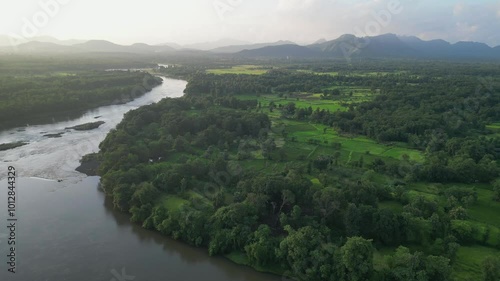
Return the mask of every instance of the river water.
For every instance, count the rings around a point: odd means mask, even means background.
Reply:
[[[112,204],[98,187],[100,177],[89,177],[74,171],[83,155],[98,151],[98,146],[108,132],[120,122],[127,111],[158,101],[165,97],[181,97],[186,85],[185,81],[164,78],[164,83],[145,95],[127,104],[108,106],[89,111],[77,119],[45,125],[31,126],[0,132],[0,143],[27,141],[28,145],[0,153],[0,281],[46,281],[90,281],[94,280],[111,281],[162,281],[203,280],[226,281],[233,280],[257,281],[276,281],[282,278],[256,272],[252,269],[234,264],[222,257],[209,257],[206,250],[191,247],[129,222],[129,216],[113,209]],[[7,168],[12,165],[16,170],[16,227],[15,231],[16,247],[16,274],[8,272],[7,256],[10,252],[7,207]],[[64,128],[95,121],[107,122],[96,130],[80,132]],[[47,138],[42,135],[64,133],[61,138]]]

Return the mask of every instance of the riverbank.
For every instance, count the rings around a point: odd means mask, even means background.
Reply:
[[[278,265],[270,266],[261,266],[253,265],[249,262],[247,257],[245,253],[239,252],[234,252],[229,254],[223,255],[224,258],[239,266],[244,266],[261,273],[270,274],[278,276],[282,276],[286,275],[286,270],[282,268]],[[98,169],[100,164],[99,159],[99,153],[94,153],[83,156],[80,162],[80,166],[75,169],[77,171],[90,177],[94,176],[98,176]],[[180,243],[185,243],[186,245],[190,245],[184,241],[180,241]],[[123,213],[130,217],[130,213]],[[157,230],[153,230],[159,234],[161,233]],[[205,250],[207,249],[203,248]]]
[[[98,151],[99,145],[110,131],[121,121],[127,112],[140,106],[154,103],[166,98],[174,98],[182,96],[186,85],[185,81],[165,78],[165,83],[143,96],[125,105],[107,106],[87,112],[77,119],[37,126],[30,126],[21,131],[17,129],[0,132],[0,143],[9,143],[17,139],[26,140],[30,144],[0,153],[0,158],[15,167],[20,176],[16,181],[22,197],[22,216],[23,228],[17,233],[25,246],[18,249],[17,255],[30,265],[22,267],[15,276],[7,275],[7,271],[0,271],[0,280],[22,281],[27,280],[113,280],[113,272],[121,273],[123,268],[127,275],[143,280],[162,280],[167,276],[173,280],[236,281],[280,281],[280,277],[256,272],[248,267],[237,265],[220,256],[211,258],[205,249],[196,248],[170,238],[158,232],[145,229],[135,223],[130,222],[130,215],[116,210],[112,199],[106,196],[99,187],[99,177],[89,177],[74,171],[83,155]],[[59,132],[65,128],[94,121],[97,116],[107,123],[97,130],[65,132],[61,138],[51,139],[42,135]],[[7,201],[7,192],[0,192],[0,201]],[[0,252],[6,251],[7,243],[0,243]],[[7,220],[5,212],[0,214],[0,220]]]
[[[78,166],[75,170],[90,177],[93,176],[98,176],[98,170],[99,166],[98,155],[97,153],[91,153],[91,154],[84,155],[80,161],[80,166]]]
[[[144,95],[152,89],[162,83],[161,78],[145,72],[102,72],[91,71],[82,73],[62,75],[53,77],[49,76],[18,77],[11,79],[0,77],[0,100],[4,101],[0,105],[0,131],[7,130],[18,127],[51,123],[80,117],[84,112],[104,106],[124,104]]]
[[[19,142],[6,143],[0,144],[0,151],[4,151],[12,149],[19,147],[24,146],[28,144],[27,142],[17,141]]]

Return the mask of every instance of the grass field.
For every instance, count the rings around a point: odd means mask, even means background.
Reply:
[[[291,102],[295,103],[297,108],[306,108],[310,107],[315,111],[318,107],[320,110],[339,111],[346,111],[349,109],[349,105],[354,105],[366,101],[371,100],[373,96],[368,89],[362,88],[353,88],[344,91],[352,91],[354,92],[352,96],[343,96],[337,100],[325,100],[320,98],[321,94],[296,93],[285,95],[282,98],[277,95],[263,95],[259,96],[251,95],[246,95],[238,96],[238,98],[245,100],[253,100],[257,99],[261,104],[262,107],[267,108],[272,101],[276,106],[285,105]]]
[[[489,125],[486,126],[486,128],[494,132],[495,133],[500,133],[500,122],[496,122],[498,123],[493,123]]]
[[[322,154],[332,155],[336,152],[335,143],[341,143],[342,160],[358,160],[362,155],[366,161],[376,157],[385,158],[389,158],[401,160],[404,155],[408,155],[410,159],[419,162],[423,161],[424,157],[423,153],[417,150],[401,147],[394,145],[382,144],[363,136],[343,136],[333,129],[327,126],[318,124],[310,124],[306,122],[302,122],[290,120],[273,118],[273,122],[274,128],[284,129],[288,134],[287,138],[296,140],[293,142],[287,142],[285,147],[290,155],[295,159],[300,155],[307,155],[307,158],[312,158]],[[309,140],[314,140],[319,141],[317,145],[311,144]],[[346,159],[346,154],[351,156]]]
[[[162,205],[171,212],[174,212],[180,210],[182,206],[183,205],[188,203],[188,201],[177,196],[173,195],[164,195],[158,199],[158,205]]]
[[[239,265],[250,266],[250,263],[245,253],[241,252],[233,252],[226,255],[224,256],[233,262]],[[279,265],[273,266],[258,266],[252,265],[251,267],[257,270],[258,271],[268,273],[272,273],[278,275],[282,275],[285,273],[285,269],[281,268]]]
[[[461,246],[458,252],[456,264],[454,265],[454,269],[455,273],[453,277],[458,281],[462,281],[481,280],[480,278],[477,278],[482,276],[482,261],[488,256],[500,256],[500,251],[495,249],[490,248],[481,246]]]
[[[335,71],[331,72],[320,72],[309,70],[299,69],[301,70],[297,70],[297,72],[309,73],[314,74],[324,75],[339,76],[339,75],[357,77],[366,77],[381,76],[395,74],[404,74],[408,72],[406,71],[386,72],[380,71],[374,72],[376,71],[370,72],[355,71],[345,72],[339,72]]]
[[[238,66],[234,66],[230,68],[214,69],[209,69],[206,71],[207,73],[220,75],[223,74],[240,74],[257,75],[261,75],[267,72],[270,69],[263,69],[262,67],[254,65],[240,65]]]
[[[404,206],[400,202],[392,201],[385,201],[379,203],[379,208],[389,209],[395,212],[402,212]]]

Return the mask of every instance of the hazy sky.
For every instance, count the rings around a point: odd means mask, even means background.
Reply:
[[[213,41],[222,38],[232,38],[255,42],[290,40],[300,43],[310,43],[322,38],[333,39],[345,33],[360,35],[372,35],[392,32],[401,35],[416,35],[423,39],[441,38],[453,42],[464,40],[485,42],[493,46],[500,45],[500,1],[487,0],[461,1],[438,0],[258,0],[20,0],[0,0],[0,34],[16,34],[20,36],[40,35],[48,35],[63,39],[104,39],[123,44],[138,42],[155,43],[170,42],[187,43]],[[44,9],[40,3],[48,3]],[[378,20],[376,15],[381,15]]]

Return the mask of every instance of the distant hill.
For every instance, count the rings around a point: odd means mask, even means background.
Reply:
[[[41,36],[29,38],[16,38],[6,35],[0,35],[0,47],[3,47],[15,45],[19,45],[31,42],[52,43],[59,45],[68,46],[76,44],[86,42],[83,40],[76,40],[72,39],[68,40],[60,40],[53,37],[47,36]]]
[[[168,42],[164,43],[155,45],[158,46],[167,46],[172,48],[175,49],[179,50],[185,48],[181,45],[173,42]]]
[[[161,46],[154,46],[142,43],[136,43],[130,46],[129,46],[124,47],[130,52],[146,53],[153,52],[157,53],[162,52],[174,52],[175,48],[168,46],[165,45]]]
[[[15,44],[25,43],[27,41],[17,39],[10,36],[4,35],[0,35],[0,47],[5,47],[9,46],[9,47]]]
[[[13,40],[9,37],[0,35],[0,52],[9,53],[13,52],[38,53],[119,53],[147,54],[162,53],[174,53],[182,57],[205,56],[212,54],[251,58],[343,58],[347,57],[384,58],[411,58],[434,59],[500,59],[500,45],[493,48],[483,43],[475,42],[459,42],[452,44],[443,40],[434,40],[426,41],[414,36],[400,36],[393,34],[385,34],[377,36],[359,38],[350,34],[345,34],[336,39],[328,41],[322,39],[311,45],[301,46],[289,41],[279,41],[271,43],[218,45],[230,42],[242,42],[234,39],[227,39],[206,43],[182,46],[173,43],[169,44],[153,45],[138,43],[126,46],[103,40],[93,40],[82,42],[75,40],[60,40],[50,37],[38,37],[42,41],[32,41],[26,42]],[[201,50],[213,46],[219,46],[208,50]],[[13,48],[11,44],[12,40],[17,45]],[[68,44],[73,42],[79,42],[76,44]],[[190,46],[198,48],[187,48]]]
[[[313,43],[314,44],[321,44],[326,42],[328,41],[324,38],[322,38]]]
[[[324,42],[320,41],[314,44],[306,46],[288,45],[261,48],[249,51],[242,51],[238,53],[239,56],[252,57],[275,57],[277,58],[286,56],[309,57],[330,57],[334,58],[351,57],[408,58],[442,58],[463,59],[467,58],[486,59],[500,59],[500,46],[492,48],[483,43],[471,42],[460,42],[451,44],[443,40],[437,40],[425,41],[415,37],[409,36],[398,36],[394,34],[385,34],[377,36],[360,38],[349,34],[345,34],[334,40]]]
[[[0,47],[0,51],[9,52],[13,51],[31,53],[139,53],[143,54],[167,52],[172,52],[176,50],[168,46],[153,46],[142,43],[138,43],[128,46],[120,45],[104,40],[91,40],[86,42],[76,44],[69,46],[48,42],[44,42],[34,41],[18,45],[14,48],[10,46],[6,47]]]
[[[63,53],[74,52],[75,50],[71,47],[48,42],[43,42],[33,41],[27,43],[21,44],[16,46],[16,50],[21,52],[38,53],[43,53],[47,52],[54,53]],[[5,48],[9,48],[11,47],[7,47]]]
[[[228,38],[224,38],[226,39],[221,39],[216,41],[191,44],[186,45],[182,46],[187,49],[206,50],[204,51],[212,50],[218,48],[227,46],[240,45],[244,45],[251,44],[251,42]]]
[[[385,34],[380,36],[360,38],[346,33],[337,39],[318,44],[307,46],[312,49],[322,51],[325,56],[334,57],[354,56],[369,57],[403,57],[416,55],[416,51],[412,48],[403,42],[394,34]]]
[[[41,36],[37,37],[34,37],[29,39],[29,41],[36,41],[41,42],[52,43],[65,46],[70,46],[72,45],[86,42],[86,40],[78,40],[74,39],[64,40],[60,40],[56,38],[49,36]]]
[[[216,53],[235,53],[240,52],[244,50],[252,50],[266,47],[271,46],[275,46],[286,45],[295,44],[294,42],[288,41],[277,41],[279,42],[267,43],[250,44],[242,45],[236,45],[221,47],[210,50],[211,52]]]
[[[235,54],[240,57],[251,57],[274,58],[288,58],[286,57],[294,58],[298,57],[300,58],[313,57],[317,57],[323,55],[319,52],[310,48],[293,44],[286,44],[288,45],[270,46],[252,50],[245,50]]]
[[[73,45],[73,47],[82,51],[89,52],[126,52],[126,47],[121,45],[116,44],[108,41],[102,40],[91,40],[84,43],[78,44]]]

